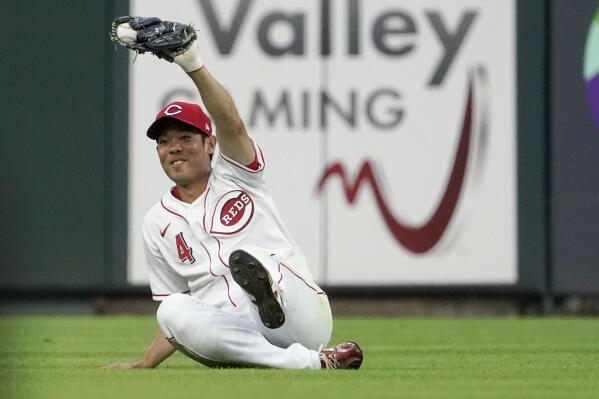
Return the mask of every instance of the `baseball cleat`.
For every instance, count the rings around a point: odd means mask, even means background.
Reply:
[[[248,295],[251,300],[257,307],[259,316],[262,322],[267,328],[274,329],[281,327],[285,321],[285,314],[282,306],[277,298],[281,296],[269,273],[263,265],[255,258],[247,252],[242,250],[237,250],[232,252],[229,258],[229,265],[233,279]]]
[[[361,365],[363,358],[363,354],[361,349],[357,343],[349,341],[346,341],[332,348],[322,350],[319,354],[322,369],[358,369]]]

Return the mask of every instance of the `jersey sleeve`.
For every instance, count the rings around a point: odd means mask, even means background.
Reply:
[[[186,280],[177,274],[170,268],[158,249],[153,245],[145,225],[143,237],[145,258],[148,268],[150,285],[152,293],[153,300],[157,301],[161,301],[166,297],[172,294],[179,293],[189,293],[190,291]]]
[[[255,153],[255,158],[251,165],[244,165],[228,157],[221,152],[217,155],[213,172],[219,178],[231,179],[239,182],[243,182],[250,185],[258,186],[262,184],[263,180],[263,173],[265,166],[265,161],[262,151],[258,145],[252,140]]]

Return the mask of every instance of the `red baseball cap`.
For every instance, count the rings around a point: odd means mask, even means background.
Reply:
[[[147,136],[155,141],[161,133],[161,120],[166,118],[178,120],[199,130],[207,136],[212,136],[212,127],[210,119],[204,112],[200,106],[196,104],[180,101],[176,101],[169,104],[158,113],[155,120],[150,126],[147,131]]]

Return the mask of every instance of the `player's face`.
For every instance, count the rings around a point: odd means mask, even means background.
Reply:
[[[215,140],[212,136],[204,139],[202,134],[187,131],[173,130],[166,130],[157,140],[157,150],[161,165],[163,169],[169,178],[178,185],[186,186],[200,181],[211,173],[210,154],[214,153]]]

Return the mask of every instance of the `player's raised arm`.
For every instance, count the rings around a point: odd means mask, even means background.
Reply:
[[[196,33],[192,26],[175,22],[163,21],[154,17],[149,18],[139,17],[121,17],[114,20],[112,25],[111,38],[114,42],[140,53],[149,52],[158,57],[177,64],[191,77],[199,91],[203,101],[216,126],[216,134],[221,152],[230,158],[242,164],[248,164],[252,162],[255,156],[253,146],[233,101],[226,91],[207,70],[201,57]]]
[[[191,77],[199,91],[208,112],[213,118],[216,128],[216,133],[221,153],[244,165],[251,163],[255,156],[253,146],[235,105],[232,99],[226,91],[219,83],[209,72],[205,66],[187,74]]]

